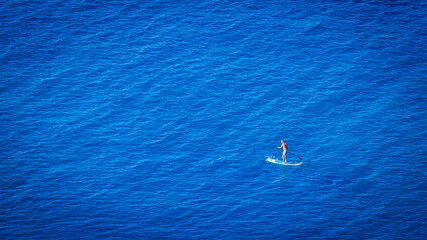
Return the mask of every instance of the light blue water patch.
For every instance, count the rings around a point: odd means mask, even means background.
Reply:
[[[422,2],[396,1],[392,3],[347,1],[337,2],[183,1],[158,1],[143,3],[135,1],[72,1],[66,2],[6,1],[0,5],[0,138],[0,237],[6,239],[297,239],[425,239],[426,233],[427,112],[426,57],[426,4]],[[288,144],[288,162],[305,162],[299,166],[282,166],[265,162],[266,156],[281,158],[280,139]]]

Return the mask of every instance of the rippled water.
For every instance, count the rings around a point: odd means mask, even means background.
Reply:
[[[420,239],[426,239],[427,116],[426,49],[426,4],[422,1],[365,2],[353,1],[181,1],[84,1],[52,2],[11,0],[0,3],[0,176],[0,238],[5,239]],[[280,157],[279,145],[282,138],[289,146],[288,161],[304,161],[302,166],[281,166],[265,162],[267,156]]]

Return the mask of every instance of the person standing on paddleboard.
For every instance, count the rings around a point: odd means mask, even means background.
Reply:
[[[283,148],[282,158],[284,163],[287,162],[286,156],[286,152],[288,148],[287,144],[283,141],[285,140],[281,140],[281,144],[282,143],[280,147],[277,148],[280,148],[278,149]]]

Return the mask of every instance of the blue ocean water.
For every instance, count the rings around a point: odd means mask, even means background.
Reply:
[[[427,239],[427,209],[427,67],[427,10],[425,1],[222,1],[214,0],[192,1],[96,1],[74,0],[68,1],[5,0],[0,5],[0,239]],[[304,161],[301,166],[281,166],[265,162],[267,156],[281,157],[280,139],[288,143],[288,162]]]

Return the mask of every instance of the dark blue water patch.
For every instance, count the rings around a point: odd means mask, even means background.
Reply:
[[[425,107],[425,3],[400,1],[391,3],[350,1],[297,3],[223,2],[204,1],[199,3],[150,2],[142,3],[131,1],[49,3],[8,1],[1,6],[0,55],[0,174],[1,237],[8,239],[142,238],[209,239],[356,239],[423,239],[425,221],[426,138]],[[288,161],[303,161],[302,166],[282,166],[265,162],[267,156],[282,157],[278,147],[282,138],[288,143]]]

